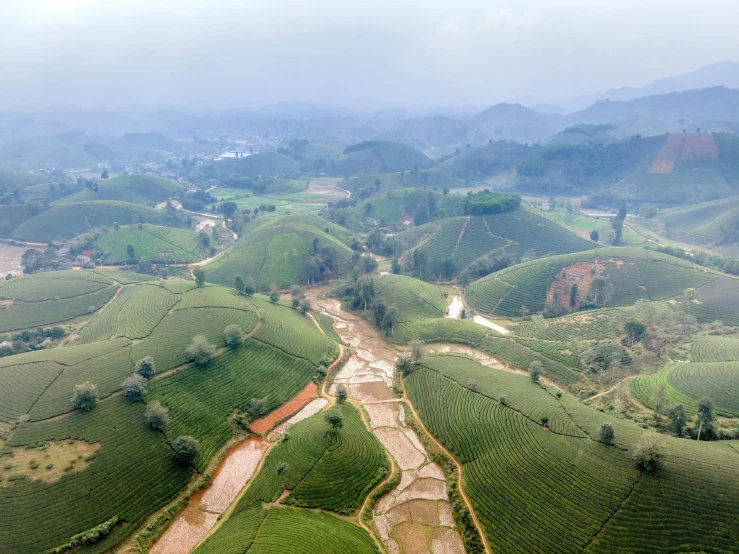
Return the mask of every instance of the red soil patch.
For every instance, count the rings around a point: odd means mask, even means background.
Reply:
[[[658,173],[667,174],[671,173],[674,168],[675,164],[682,154],[684,138],[682,134],[669,135],[665,143],[657,155],[647,173]]]
[[[718,149],[713,134],[686,134],[680,161],[716,161],[719,157]]]
[[[597,273],[592,274],[590,269],[594,267],[590,262],[579,262],[563,269],[549,288],[547,295],[547,303],[553,302],[556,293],[558,299],[561,304],[567,307],[568,311],[574,311],[569,307],[570,290],[573,284],[577,284],[578,290],[576,302],[574,308],[575,311],[579,309],[581,301],[587,296],[591,281]]]
[[[318,389],[316,384],[311,381],[298,395],[282,406],[265,417],[254,421],[248,427],[255,433],[262,435],[274,427],[280,421],[296,413],[312,400],[318,396]]]

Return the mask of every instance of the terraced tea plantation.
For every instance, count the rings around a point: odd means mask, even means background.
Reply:
[[[218,286],[195,287],[191,281],[146,282],[147,277],[128,272],[79,271],[43,273],[6,282],[1,287],[12,304],[3,309],[27,313],[26,305],[51,306],[77,299],[88,299],[106,290],[108,303],[100,303],[94,313],[73,314],[79,337],[67,346],[15,355],[0,360],[0,424],[11,431],[2,455],[4,480],[0,481],[0,512],[11,515],[0,522],[0,552],[36,553],[66,544],[74,536],[109,521],[119,521],[84,552],[105,552],[136,531],[152,513],[172,500],[190,481],[194,468],[204,471],[213,455],[233,436],[229,416],[236,410],[247,411],[251,399],[264,399],[263,410],[268,413],[294,397],[316,374],[319,360],[337,356],[337,343],[324,335],[309,317],[257,295],[250,299]],[[304,491],[294,491],[301,504],[309,505],[333,503],[335,511],[355,509],[364,491],[380,478],[387,467],[382,449],[364,427],[355,408],[346,405],[344,434],[325,444],[321,460],[335,469],[324,471],[317,464]],[[134,362],[148,355],[154,358],[157,374],[149,381],[144,403],[130,400],[120,393],[122,380],[134,372]],[[346,466],[347,497],[320,493],[319,481],[336,477],[339,465],[359,452],[373,454],[359,457],[364,469]],[[190,364],[184,352],[195,335],[202,335],[217,348],[214,359],[204,365]],[[50,445],[56,450],[75,449],[93,452],[87,459],[82,455],[58,471],[64,477],[42,480],[42,471],[54,476],[54,465],[64,461],[42,461]],[[99,404],[88,412],[73,409],[71,400],[75,385],[89,381],[97,386]],[[170,446],[179,435],[190,435],[200,442],[200,455],[186,465],[176,462]],[[336,535],[338,543],[374,552],[374,541],[360,528],[350,524]],[[297,525],[334,526],[334,518],[308,512],[299,515],[286,508],[274,517],[279,527],[282,517],[294,518]],[[169,422],[161,433],[149,427],[144,416],[147,404],[157,400],[168,409]],[[236,323],[243,332],[243,343],[225,348],[224,328]],[[13,453],[17,447],[38,452],[30,466],[14,465]],[[265,526],[264,542],[274,532]],[[37,309],[49,319],[53,310]],[[323,419],[316,423],[325,434]]]
[[[134,260],[147,260],[154,263],[188,263],[200,261],[209,256],[209,248],[205,246],[199,236],[193,231],[155,225],[144,225],[140,228],[136,226],[125,226],[116,231],[112,229],[93,242],[91,247],[97,249],[103,256],[103,263],[110,265],[121,265],[131,261],[127,251],[128,244],[134,247]]]
[[[287,216],[263,221],[247,230],[231,248],[205,266],[208,281],[233,287],[235,276],[239,275],[246,280],[252,280],[259,290],[269,290],[272,285],[283,287],[307,281],[303,279],[304,267],[314,253],[314,239],[319,249],[329,248],[335,251],[334,274],[340,276],[348,274],[352,252],[340,239],[321,228],[305,223],[298,217]]]
[[[580,237],[543,216],[538,210],[524,206],[511,212],[480,216],[466,216],[449,218],[427,224],[399,234],[395,237],[407,251],[403,256],[402,261],[412,254],[412,251],[418,249],[424,251],[430,260],[452,258],[460,271],[482,256],[499,256],[508,255],[518,259],[526,255],[543,256],[554,253],[559,254],[578,252],[595,248],[597,244]]]
[[[463,486],[471,500],[494,552],[652,552],[689,551],[699,547],[706,551],[731,551],[739,539],[736,513],[725,508],[739,500],[739,486],[731,476],[739,467],[737,454],[729,445],[703,444],[660,436],[669,454],[662,469],[650,472],[638,472],[627,452],[645,431],[626,421],[615,421],[615,447],[598,442],[598,429],[607,416],[565,397],[558,400],[552,393],[524,377],[493,371],[472,361],[452,356],[429,357],[406,380],[409,395],[428,429],[463,465]],[[706,509],[711,519],[684,525],[684,515]],[[720,466],[707,470],[714,460],[720,460]]]
[[[543,311],[552,285],[564,270],[568,283],[579,283],[579,299],[584,299],[588,293],[590,280],[597,274],[604,278],[610,291],[605,302],[607,306],[628,306],[640,299],[667,300],[683,293],[686,288],[696,288],[699,292],[698,298],[705,297],[707,306],[699,305],[690,306],[689,310],[704,320],[720,313],[713,299],[721,287],[733,287],[736,281],[677,258],[651,251],[627,248],[605,248],[580,253],[549,257],[516,265],[492,274],[477,281],[467,288],[466,295],[471,306],[480,312],[500,316],[514,317]],[[569,268],[577,268],[578,273],[568,273]]]

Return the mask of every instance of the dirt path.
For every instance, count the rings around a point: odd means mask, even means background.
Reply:
[[[583,402],[588,402],[600,397],[604,396],[612,392],[618,388],[622,384],[629,380],[633,379],[636,376],[628,376],[621,380],[608,390],[597,394],[588,398],[584,399]]]

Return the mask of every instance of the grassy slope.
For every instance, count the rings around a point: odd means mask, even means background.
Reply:
[[[412,170],[414,167],[425,168],[430,166],[432,162],[428,157],[412,147],[399,143],[387,141],[374,141],[370,146],[338,156],[331,161],[329,172],[333,175],[343,176],[347,175],[368,174],[389,173]]]

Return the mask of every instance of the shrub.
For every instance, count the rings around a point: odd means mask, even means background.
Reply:
[[[632,451],[632,457],[639,468],[648,471],[660,468],[664,455],[661,446],[657,441],[656,435],[650,434],[645,434],[638,445],[635,445]]]
[[[215,346],[209,343],[204,335],[198,335],[193,338],[191,343],[185,351],[187,359],[199,365],[204,365],[211,361],[215,353]]]
[[[224,331],[224,336],[226,346],[237,346],[243,342],[243,331],[241,327],[235,324],[231,324],[226,327]]]
[[[90,411],[97,405],[99,398],[97,386],[89,382],[86,382],[82,384],[76,385],[75,388],[72,400],[73,407],[82,411]]]
[[[348,396],[348,392],[346,388],[342,385],[337,388],[336,394],[336,398],[337,404],[341,405],[342,404],[347,400]]]
[[[541,372],[543,366],[541,362],[537,360],[533,360],[529,365],[530,377],[531,381],[538,384],[540,380]]]
[[[163,431],[169,422],[168,409],[161,405],[160,401],[153,401],[147,405],[145,417],[149,425],[156,430]]]
[[[192,463],[200,454],[200,446],[197,440],[190,436],[178,436],[172,444],[172,448],[176,459],[181,463],[188,464]]]
[[[140,401],[147,392],[147,380],[141,375],[135,374],[124,379],[121,385],[123,393],[127,398],[133,401]]]
[[[156,370],[154,360],[151,356],[147,356],[141,359],[136,362],[135,367],[135,373],[147,379],[151,379],[155,373]]]
[[[205,284],[206,274],[205,270],[199,266],[193,270],[193,275],[195,278],[197,286],[202,286]]]
[[[605,422],[600,425],[599,432],[599,438],[600,442],[607,444],[612,444],[614,440],[615,436],[614,426],[609,422]]]

